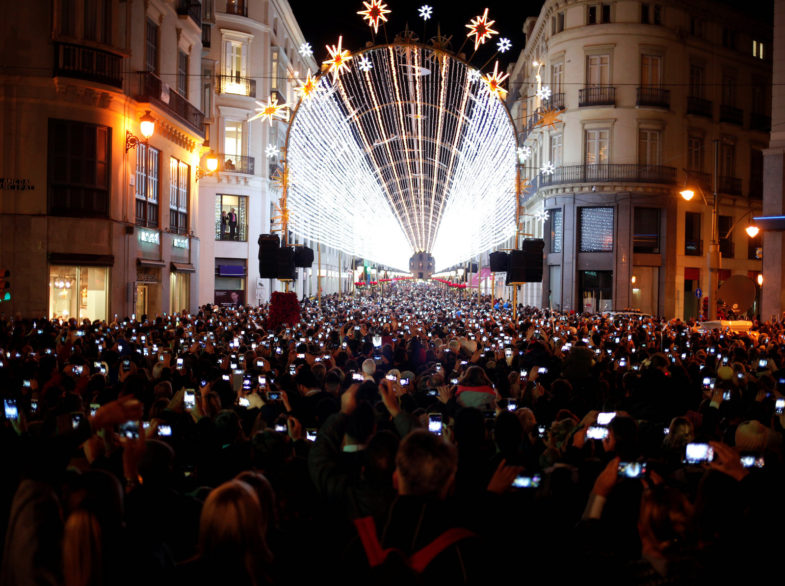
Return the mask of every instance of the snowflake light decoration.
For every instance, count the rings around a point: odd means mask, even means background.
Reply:
[[[277,96],[268,97],[267,105],[257,100],[256,103],[260,106],[256,109],[257,113],[248,120],[252,121],[258,118],[262,120],[269,120],[270,125],[272,125],[273,118],[289,106],[278,104]]]
[[[536,220],[543,222],[547,220],[549,215],[548,211],[543,208],[535,213],[534,216]]]
[[[540,170],[542,174],[547,175],[553,175],[555,168],[554,164],[549,161],[542,166]]]
[[[327,72],[333,72],[333,79],[336,80],[339,75],[345,71],[348,71],[348,63],[352,58],[350,51],[342,48],[342,36],[339,36],[339,41],[337,45],[329,46],[326,47],[330,54],[330,58],[322,63],[328,66]]]
[[[480,71],[477,69],[470,69],[468,73],[468,77],[469,81],[474,82],[478,81],[482,76]]]
[[[370,59],[363,55],[358,61],[358,67],[361,71],[365,72],[369,71],[374,67]]]
[[[302,57],[306,58],[312,55],[313,53],[311,44],[307,42],[303,42],[299,48],[299,53]]]
[[[485,8],[483,15],[474,18],[465,26],[470,29],[466,36],[470,38],[474,35],[475,49],[475,52],[481,44],[484,44],[487,39],[499,32],[490,27],[496,22],[494,20],[488,21],[488,8]]]
[[[536,95],[540,100],[547,100],[551,98],[552,93],[551,89],[547,86],[542,86],[537,90]]]
[[[531,155],[531,147],[527,146],[519,147],[517,151],[520,162],[525,162]]]
[[[431,6],[427,5],[424,5],[419,8],[419,15],[422,19],[427,21],[427,20],[431,18],[433,10]]]
[[[277,146],[273,144],[269,144],[266,148],[265,153],[267,158],[273,158],[278,156],[279,152],[278,148]]]
[[[381,2],[383,0],[372,0],[369,2],[363,1],[366,10],[356,12],[364,17],[362,18],[368,21],[369,26],[373,27],[374,31],[374,34],[378,33],[379,22],[387,22],[388,20],[385,14],[389,14],[391,11],[387,9],[387,5]]]
[[[494,65],[494,70],[492,74],[489,74],[483,78],[486,88],[490,93],[496,95],[502,100],[506,97],[507,90],[500,86],[509,75],[498,71],[498,60]]]
[[[308,72],[307,77],[296,90],[303,100],[306,100],[311,98],[315,92],[316,88],[317,80],[313,78],[310,72]]]
[[[507,38],[500,38],[497,44],[497,48],[500,53],[505,53],[510,50],[512,45],[511,41]]]

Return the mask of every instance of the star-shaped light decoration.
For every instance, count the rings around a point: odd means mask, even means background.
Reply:
[[[306,58],[312,55],[313,53],[311,44],[307,42],[303,42],[299,48],[299,53],[302,57]]]
[[[482,77],[481,72],[477,69],[470,69],[468,73],[468,77],[469,81],[473,82],[477,81]]]
[[[256,103],[260,106],[256,109],[257,113],[248,120],[251,121],[258,118],[262,120],[269,120],[270,125],[272,125],[273,118],[289,106],[278,104],[277,96],[269,96],[266,104],[261,103],[257,99]]]
[[[512,45],[511,41],[507,38],[500,38],[497,44],[497,48],[500,53],[505,53],[510,50]]]
[[[517,183],[518,190],[517,191],[518,194],[525,194],[531,186],[531,180],[521,177]]]
[[[541,173],[545,175],[553,175],[555,168],[554,164],[549,161],[548,160],[540,169]]]
[[[508,91],[500,86],[509,75],[498,71],[498,60],[494,65],[494,70],[492,74],[489,74],[483,78],[486,88],[490,93],[496,95],[503,101]]]
[[[427,5],[424,5],[419,8],[419,15],[422,19],[427,21],[427,20],[431,18],[433,10],[431,6]]]
[[[387,22],[388,20],[385,14],[389,14],[391,11],[387,9],[387,5],[382,2],[382,0],[372,0],[369,2],[363,1],[366,10],[356,12],[364,17],[362,18],[368,21],[369,26],[373,27],[374,31],[374,34],[378,33],[379,22]]]
[[[365,72],[370,71],[373,67],[372,61],[364,55],[358,60],[358,67],[361,71]]]
[[[536,96],[541,100],[547,100],[551,98],[552,93],[551,89],[547,86],[541,86],[536,92]]]
[[[484,44],[487,39],[499,32],[490,27],[496,22],[494,20],[488,21],[488,8],[485,8],[483,15],[474,18],[465,26],[470,29],[467,37],[475,36],[475,51],[478,49],[479,45]]]
[[[296,92],[300,95],[303,100],[307,100],[311,98],[315,92],[317,85],[317,80],[313,78],[310,72],[308,72],[306,79],[302,81],[300,86],[296,88]]]
[[[342,36],[339,36],[339,41],[337,45],[329,46],[326,47],[330,54],[330,58],[322,63],[327,66],[327,71],[333,73],[333,79],[336,80],[339,75],[345,71],[348,71],[348,63],[352,58],[350,51],[342,48]]]
[[[279,152],[278,148],[277,146],[273,144],[269,144],[266,148],[265,153],[267,158],[273,158],[278,156]]]
[[[531,155],[531,147],[525,145],[518,148],[517,152],[520,162],[525,162]]]
[[[548,126],[553,128],[556,123],[560,123],[563,121],[558,118],[561,111],[552,108],[541,113],[541,117],[535,125],[544,127]]]
[[[543,208],[535,213],[534,216],[536,220],[543,222],[547,220],[549,215],[547,210]]]

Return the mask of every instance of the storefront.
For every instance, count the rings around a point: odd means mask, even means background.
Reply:
[[[67,320],[71,318],[95,320],[107,320],[109,313],[108,301],[109,283],[109,266],[60,265],[49,264],[49,318]]]
[[[246,263],[245,259],[232,259],[224,258],[215,260],[215,286],[214,301],[216,305],[227,306],[246,305]]]
[[[184,263],[178,263],[172,262],[170,276],[170,311],[172,314],[179,313],[183,311],[190,312],[190,299],[191,273],[195,272],[193,265]]]

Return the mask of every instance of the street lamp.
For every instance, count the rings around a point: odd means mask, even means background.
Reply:
[[[210,151],[206,157],[205,161],[206,165],[206,169],[203,169],[200,165],[196,170],[196,182],[202,177],[206,175],[212,175],[216,172],[218,165],[218,160],[214,152]]]
[[[719,139],[714,139],[713,188],[712,201],[710,205],[703,188],[698,183],[697,187],[706,206],[711,208],[712,212],[711,227],[711,242],[707,254],[707,266],[709,274],[709,321],[714,321],[717,317],[718,273],[720,268],[721,258],[720,246],[718,238],[718,203],[719,199],[718,192]],[[695,195],[695,190],[686,187],[679,192],[684,201],[691,201]],[[754,238],[760,230],[757,226],[751,224],[746,227],[746,232],[750,238]],[[752,212],[751,208],[735,222],[728,231],[724,238],[729,238],[736,224]]]
[[[153,136],[155,129],[155,120],[151,115],[149,110],[140,118],[140,129],[143,139],[141,140],[127,129],[126,134],[126,153],[132,148],[136,148],[141,141],[145,143]]]

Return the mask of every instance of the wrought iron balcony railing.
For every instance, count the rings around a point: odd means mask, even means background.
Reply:
[[[177,5],[177,14],[183,16],[187,16],[201,29],[201,20],[202,8],[201,3],[197,0],[178,0]]]
[[[687,114],[697,115],[709,118],[714,117],[712,112],[713,106],[711,101],[698,97],[688,96],[687,101]]]
[[[637,106],[656,107],[668,109],[670,102],[670,90],[652,87],[637,87]]]
[[[240,173],[252,175],[255,173],[255,161],[254,157],[222,153],[218,153],[218,171]]]
[[[594,86],[580,89],[579,92],[579,107],[601,105],[615,105],[615,87],[611,86]]]
[[[256,98],[256,80],[249,78],[241,77],[238,75],[220,75],[218,78],[218,93],[225,94],[229,94],[247,96]]]
[[[106,84],[122,89],[123,80],[122,71],[123,56],[114,53],[92,47],[75,44],[54,42],[54,70],[53,75],[81,79]]]
[[[740,126],[743,125],[743,111],[739,108],[721,103],[720,108],[720,122],[725,122],[735,124]]]
[[[131,93],[138,100],[153,103],[172,114],[201,136],[205,136],[204,123],[204,114],[195,106],[166,84],[155,74],[151,72],[137,72],[136,77],[136,86]]]

